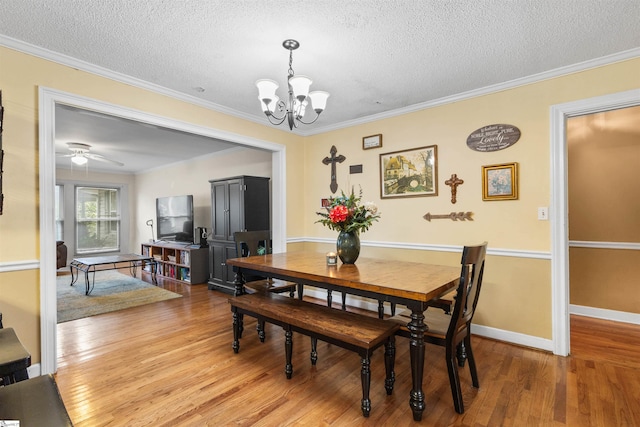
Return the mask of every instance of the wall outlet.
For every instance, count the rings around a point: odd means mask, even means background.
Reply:
[[[548,207],[539,207],[538,210],[538,220],[548,220]]]

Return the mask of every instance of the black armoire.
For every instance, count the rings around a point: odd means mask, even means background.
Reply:
[[[208,288],[220,290],[229,293],[234,293],[234,273],[232,267],[226,265],[226,259],[236,257],[234,238],[234,232],[242,231],[270,230],[269,185],[269,178],[249,176],[238,176],[216,180],[210,180],[211,190],[211,232],[208,239],[209,249],[209,275]]]

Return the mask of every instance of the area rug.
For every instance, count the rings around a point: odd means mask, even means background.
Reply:
[[[85,295],[85,289],[84,274],[81,274],[78,280],[74,285],[70,287],[71,275],[57,276],[57,311],[58,323],[92,316],[165,300],[182,297],[182,295],[166,290],[125,274],[113,270],[109,271],[98,271],[95,275],[95,285],[89,296]]]

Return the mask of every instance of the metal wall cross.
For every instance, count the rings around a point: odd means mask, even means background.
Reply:
[[[336,173],[336,162],[341,163],[346,160],[346,157],[342,155],[336,156],[337,152],[337,148],[333,145],[330,150],[331,157],[325,157],[322,161],[323,164],[327,165],[331,164],[331,181],[330,188],[333,194],[336,192],[338,187]]]

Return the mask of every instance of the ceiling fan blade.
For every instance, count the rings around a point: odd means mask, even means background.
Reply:
[[[56,157],[73,157],[74,155],[73,153],[69,154],[60,153],[56,153]]]
[[[113,164],[119,166],[124,166],[124,163],[119,162],[114,160],[108,159],[98,154],[89,153],[85,153],[84,156],[90,159],[94,160]]]

